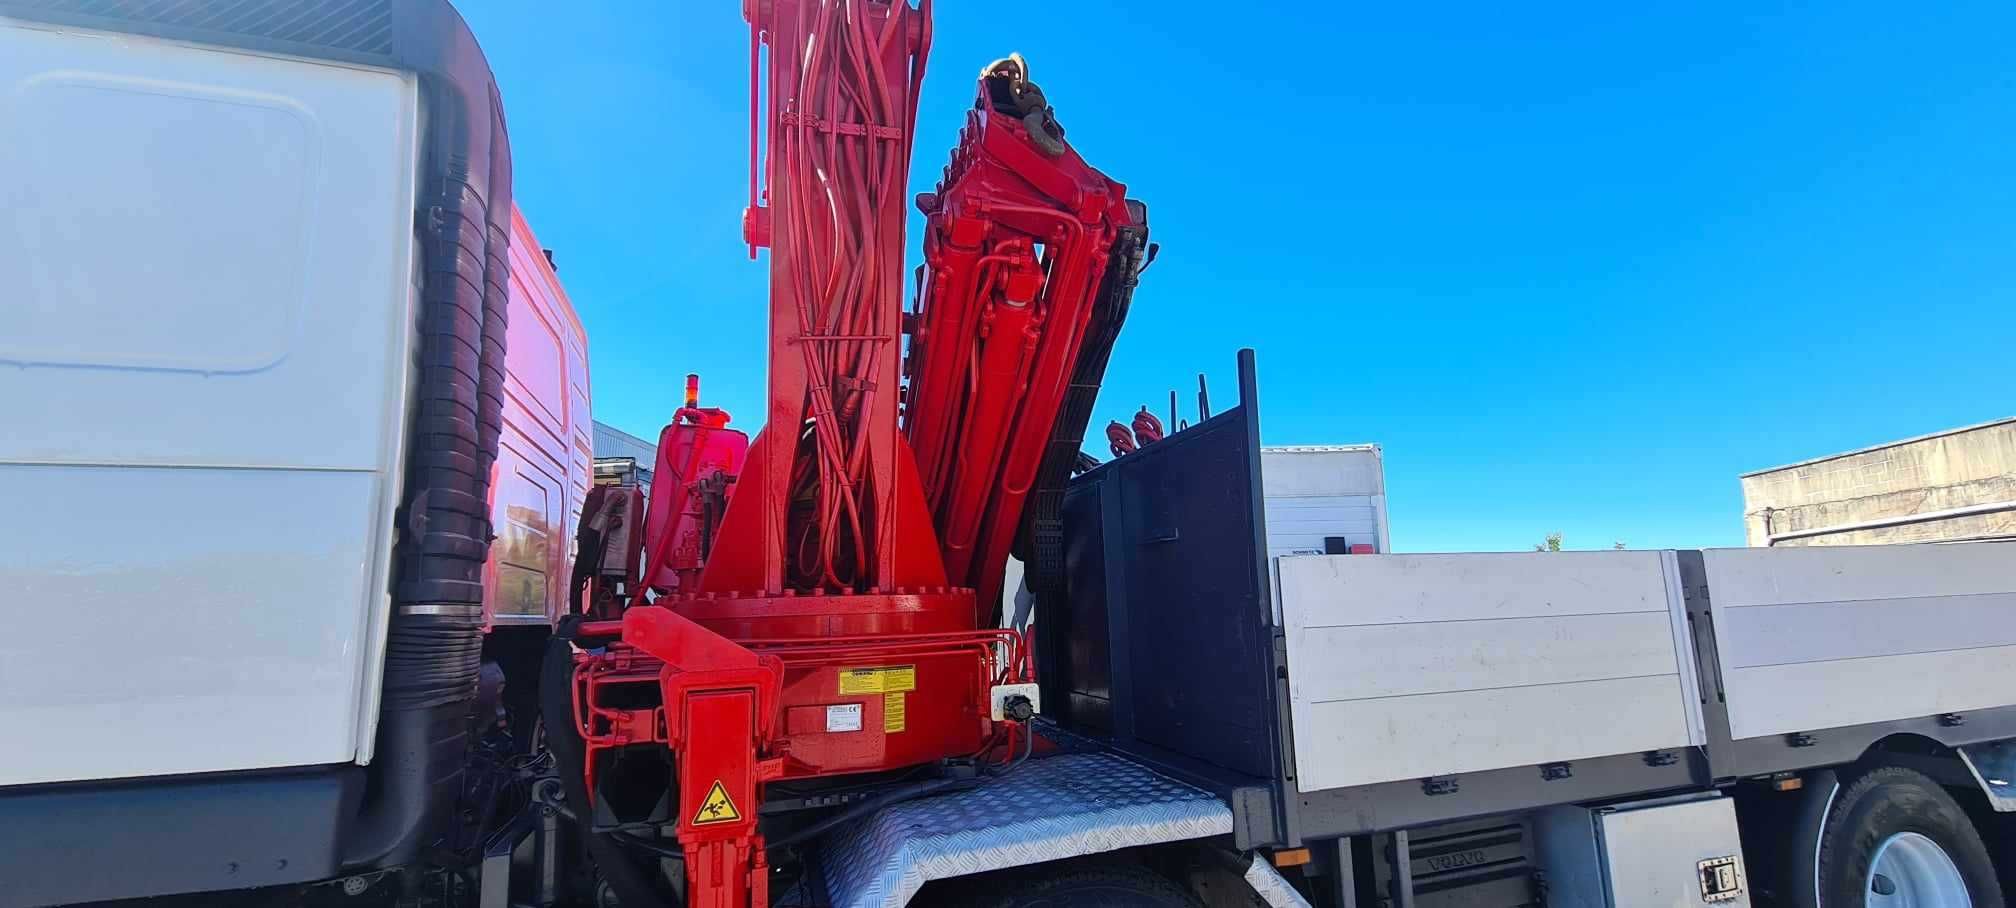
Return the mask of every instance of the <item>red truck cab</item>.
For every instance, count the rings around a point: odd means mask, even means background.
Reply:
[[[549,625],[565,611],[565,598],[574,555],[572,534],[592,479],[592,427],[586,333],[559,280],[551,253],[539,244],[522,212],[514,207],[509,262],[510,313],[499,454],[491,477],[491,519],[495,536],[484,578],[484,613],[490,626]]]

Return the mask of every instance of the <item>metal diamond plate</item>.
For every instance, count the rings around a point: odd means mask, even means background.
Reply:
[[[1292,887],[1266,859],[1256,855],[1251,861],[1244,876],[1249,885],[1272,908],[1311,908],[1311,903]]]
[[[1231,833],[1233,822],[1228,805],[1208,792],[1177,782],[1111,754],[1068,754],[1030,761],[1006,776],[971,790],[903,803],[835,833],[824,850],[822,869],[832,904],[838,908],[901,908],[928,881],[1133,847]]]

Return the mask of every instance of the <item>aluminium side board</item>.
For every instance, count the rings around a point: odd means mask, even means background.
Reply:
[[[1067,501],[1067,592],[1038,605],[1046,707],[1064,726],[1228,799],[1240,845],[1281,845],[1617,797],[1706,788],[1738,778],[1852,761],[1880,739],[1905,732],[1956,745],[2016,736],[2016,631],[1999,618],[2016,612],[2016,545],[2001,543],[1863,548],[1423,555],[1266,555],[1255,370],[1242,353],[1240,406],[1077,478]]]

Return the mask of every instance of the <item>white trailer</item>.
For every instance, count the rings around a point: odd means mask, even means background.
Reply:
[[[1268,555],[1381,553],[1390,551],[1382,450],[1375,444],[1264,446],[1261,450]]]

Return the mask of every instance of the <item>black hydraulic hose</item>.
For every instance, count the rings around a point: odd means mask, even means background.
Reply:
[[[815,838],[842,824],[908,800],[967,789],[988,781],[1005,777],[1026,763],[1033,754],[1034,731],[1024,725],[1025,744],[1022,754],[1007,765],[975,777],[943,778],[910,784],[856,804],[768,843],[765,850],[780,849]]]
[[[632,834],[617,832],[610,834],[613,838],[627,846],[641,850],[663,858],[684,861],[683,850]]]
[[[577,555],[574,568],[569,581],[569,603],[578,603],[582,601],[582,594],[588,587],[595,573],[603,563],[606,556],[607,540],[604,534],[587,526],[584,515],[583,524],[577,533]]]
[[[1012,757],[1008,764],[990,773],[990,778],[998,779],[1006,776],[1025,765],[1033,755],[1033,746],[1035,738],[1034,730],[1025,722],[1022,728],[1024,744],[1020,757]]]
[[[570,615],[563,619],[548,643],[540,674],[540,698],[548,749],[554,754],[557,771],[570,806],[577,817],[589,855],[622,904],[642,908],[666,905],[648,876],[612,834],[592,830],[592,812],[585,772],[585,745],[574,720],[572,690],[574,663],[571,644],[580,617]]]
[[[972,787],[984,781],[985,777],[943,778],[911,784],[855,804],[829,815],[814,823],[767,843],[766,850],[773,851],[811,840],[846,822],[863,817],[902,802],[918,798]]]

